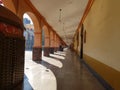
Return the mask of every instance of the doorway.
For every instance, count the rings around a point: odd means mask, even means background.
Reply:
[[[80,59],[83,59],[83,46],[84,40],[83,42],[83,37],[84,25],[82,24],[80,35],[81,39],[81,43],[80,52]]]

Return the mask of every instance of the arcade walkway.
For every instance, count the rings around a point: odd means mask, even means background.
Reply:
[[[69,50],[65,50],[64,52],[57,52],[53,54],[50,54],[50,57],[43,57],[41,62],[33,62],[31,59],[31,52],[26,52],[27,55],[25,59],[25,75],[23,88],[25,88],[22,90],[105,90],[105,89],[97,80],[88,70],[82,63],[80,63],[79,57],[74,53]],[[17,90],[20,89],[21,86],[16,88]]]

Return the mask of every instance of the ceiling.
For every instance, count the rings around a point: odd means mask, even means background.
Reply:
[[[45,0],[30,0],[31,2],[34,6],[46,20],[49,24],[66,43],[68,46],[72,41],[72,39],[75,33],[75,32],[77,29],[82,17],[85,10],[87,4],[89,0],[49,0],[51,1]]]

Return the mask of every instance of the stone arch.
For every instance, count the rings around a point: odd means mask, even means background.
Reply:
[[[42,34],[41,36],[42,32],[41,34],[42,29],[41,28],[41,24],[35,14],[31,12],[24,12],[29,15],[33,22],[34,28],[34,39],[33,52],[33,60],[41,60],[41,56],[42,52],[41,53],[42,49],[42,36],[41,38]]]
[[[34,28],[34,32],[40,32],[41,29],[38,19],[34,14],[35,13],[29,12],[24,12],[29,15],[33,22]]]
[[[21,19],[22,21],[23,17],[23,14],[26,12],[31,18],[34,24],[34,39],[33,54],[33,60],[36,61],[37,59],[37,61],[41,60],[42,54],[42,44],[41,40],[42,42],[41,33],[42,28],[40,27],[42,27],[41,23],[41,19],[40,15],[32,5],[29,0],[19,0],[19,7],[17,11],[17,17],[18,15]],[[23,9],[20,8],[21,6],[22,8]]]
[[[24,13],[28,14],[31,19],[32,19],[34,27],[34,46],[38,46],[37,47],[41,46],[41,28],[38,20],[36,16],[31,12],[26,12]],[[38,40],[39,37],[40,40]],[[24,14],[23,13],[23,15],[24,15]]]
[[[21,19],[22,22],[24,13],[27,13],[31,18],[34,24],[34,30],[35,28],[34,36],[34,40],[33,55],[33,60],[41,60],[42,49],[41,34],[42,25],[44,25],[43,22],[44,20],[40,13],[35,9],[37,8],[34,8],[34,7],[29,0],[2,0],[4,5],[14,13]]]
[[[22,20],[23,20],[23,16],[25,12],[26,13],[29,15],[33,22],[34,23],[35,31],[37,30],[41,30],[41,20],[40,20],[42,17],[39,18],[40,14],[38,17],[38,11],[37,13],[35,8],[34,10],[34,8],[30,2],[31,1],[23,0],[2,0],[3,3],[5,7],[12,11],[14,13]]]

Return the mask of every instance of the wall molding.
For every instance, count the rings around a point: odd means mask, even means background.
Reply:
[[[84,60],[82,60],[84,63],[93,74],[100,82],[107,90],[119,90],[120,88],[120,72],[116,70],[111,67],[108,67],[110,66],[103,64],[105,63],[102,63],[95,59],[85,54],[84,55]]]

